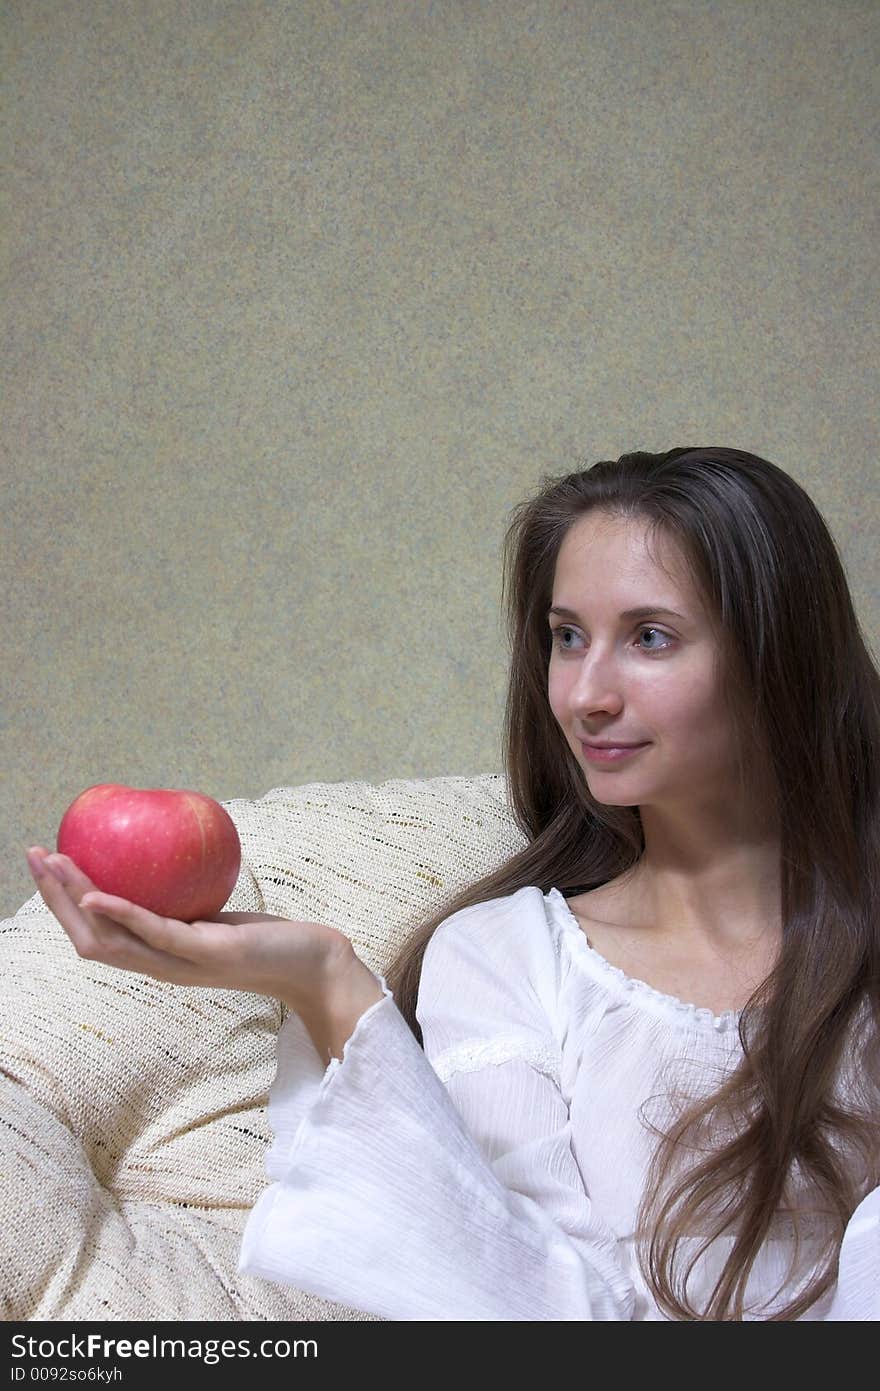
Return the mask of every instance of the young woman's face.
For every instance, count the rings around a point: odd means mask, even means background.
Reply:
[[[657,565],[647,551],[647,524],[593,511],[574,524],[567,533],[557,557],[551,605],[572,611],[546,616],[553,634],[548,679],[549,703],[597,801],[614,805],[639,806],[714,802],[733,778],[734,740],[719,688],[717,641],[675,543],[661,534],[653,541]],[[643,745],[622,758],[603,762],[590,759],[581,741]],[[646,609],[642,616],[624,616],[631,609]]]

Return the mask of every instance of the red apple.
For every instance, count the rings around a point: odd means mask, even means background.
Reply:
[[[236,885],[241,861],[241,847],[236,828],[227,811],[214,799],[194,791],[165,789],[145,790],[112,783],[95,785],[82,792],[65,811],[57,836],[57,852],[69,856],[100,891],[116,895],[158,914],[188,922],[212,917],[222,909]]]

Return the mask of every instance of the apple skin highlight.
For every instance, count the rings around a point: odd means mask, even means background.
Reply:
[[[212,917],[224,907],[237,883],[241,862],[241,845],[235,825],[226,810],[214,799],[192,790],[139,789],[117,783],[92,785],[76,797],[62,817],[56,840],[57,852],[69,856],[100,891],[125,899],[161,916],[188,922]]]

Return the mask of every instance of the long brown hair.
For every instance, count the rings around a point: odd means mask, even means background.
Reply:
[[[739,784],[758,766],[779,813],[782,943],[776,963],[739,1016],[743,1060],[715,1094],[686,1108],[660,1137],[638,1215],[639,1262],[659,1306],[672,1318],[742,1320],[747,1282],[757,1254],[789,1199],[796,1173],[827,1236],[810,1279],[772,1319],[797,1319],[835,1283],[841,1236],[857,1204],[880,1180],[880,676],[861,632],[838,551],[823,518],[804,489],[776,465],[752,454],[732,449],[688,447],[660,453],[633,452],[563,476],[544,475],[536,492],[516,506],[505,537],[503,591],[511,653],[503,737],[508,801],[528,844],[490,873],[438,905],[430,919],[419,923],[384,975],[420,1047],[423,1041],[415,1012],[423,955],[435,928],[459,909],[534,886],[570,895],[600,886],[634,866],[645,848],[639,809],[597,803],[548,703],[550,636],[546,621],[559,548],[570,526],[593,509],[640,520],[677,543],[715,625],[732,728],[737,731]],[[674,1270],[679,1237],[696,1229],[710,1234],[702,1250],[725,1230],[736,1236],[705,1309],[695,1310],[687,1294],[687,1277]],[[724,1118],[735,1118],[726,1144],[705,1148],[705,1134]],[[845,1068],[856,1082],[845,1098],[838,1095],[838,1079]],[[665,1197],[662,1188],[687,1154],[684,1170]]]

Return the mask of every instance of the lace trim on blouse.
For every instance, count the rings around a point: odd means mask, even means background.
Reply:
[[[561,1077],[562,1055],[559,1048],[529,1038],[522,1033],[513,1032],[494,1036],[490,1039],[472,1039],[461,1042],[448,1049],[432,1062],[432,1067],[444,1083],[456,1073],[477,1071],[489,1066],[496,1066],[514,1060],[524,1061],[536,1070],[548,1076],[559,1086]]]
[[[668,1019],[676,1019],[682,1023],[710,1029],[720,1034],[737,1034],[742,1011],[725,1010],[718,1016],[708,1007],[699,1007],[662,992],[638,978],[629,976],[622,970],[609,962],[591,946],[581,925],[561,892],[553,886],[545,896],[557,909],[557,920],[567,931],[567,939],[575,954],[580,956],[594,976],[599,975],[616,982],[623,992],[631,997],[634,1004],[641,1004]]]

